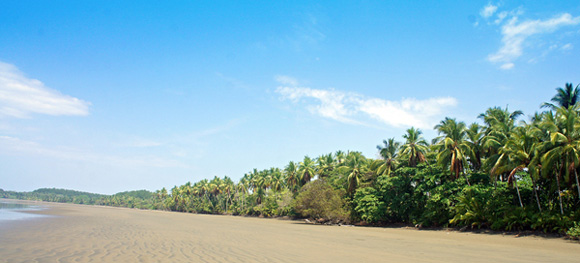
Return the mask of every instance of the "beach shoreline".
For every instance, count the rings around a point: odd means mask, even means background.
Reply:
[[[146,262],[350,262],[406,262],[410,261],[433,262],[467,261],[474,262],[526,262],[573,261],[580,258],[580,248],[578,242],[552,237],[501,235],[439,230],[419,230],[403,228],[365,227],[346,227],[314,225],[295,220],[276,220],[248,217],[206,215],[98,206],[37,202],[48,209],[28,212],[50,215],[48,217],[9,223],[10,227],[0,227],[0,262],[32,262],[36,261],[61,262],[109,262],[113,261]]]

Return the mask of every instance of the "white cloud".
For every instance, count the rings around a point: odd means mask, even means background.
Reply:
[[[498,25],[501,24],[502,21],[507,17],[508,13],[509,12],[503,11],[499,13],[498,12],[496,20],[494,20],[494,24]]]
[[[353,108],[349,109],[353,104],[353,98],[342,92],[331,90],[322,90],[299,87],[277,87],[276,92],[281,94],[285,98],[297,102],[304,98],[312,98],[318,100],[319,104],[308,105],[307,108],[311,113],[346,123],[356,124],[358,122],[350,118],[350,116],[354,115],[357,110]]]
[[[560,48],[563,50],[569,50],[573,49],[573,45],[570,43],[568,43],[564,45]]]
[[[501,31],[503,45],[497,52],[488,56],[488,61],[495,63],[501,63],[500,69],[510,69],[514,67],[513,61],[522,56],[525,43],[529,37],[536,35],[551,33],[564,26],[576,25],[580,23],[580,17],[574,17],[567,13],[545,20],[530,20],[519,22],[517,16],[512,17],[509,21],[504,24]],[[522,12],[518,12],[515,14],[519,14]]]
[[[457,102],[453,97],[433,98],[422,100],[411,98],[404,99],[400,101],[392,101],[376,98],[370,98],[354,93],[347,93],[330,89],[330,90],[313,89],[305,87],[295,87],[281,86],[276,89],[277,93],[281,94],[283,99],[287,99],[297,103],[311,99],[315,99],[319,103],[310,103],[306,102],[306,108],[312,113],[327,118],[350,124],[364,124],[360,119],[366,117],[394,127],[413,126],[420,128],[431,128],[438,120],[444,112],[442,111],[446,108],[455,106]]]
[[[516,65],[513,63],[505,63],[501,65],[500,68],[504,70],[508,70],[513,68]]]
[[[371,117],[391,126],[399,127],[404,126],[413,126],[421,128],[431,128],[438,119],[443,113],[443,109],[448,107],[457,106],[457,100],[451,97],[441,97],[439,98],[432,98],[424,100],[420,100],[413,98],[406,98],[399,101],[390,101],[376,98],[361,100],[359,107],[360,111],[367,114]]]
[[[488,5],[483,8],[480,12],[480,15],[485,18],[489,18],[491,16],[497,11],[498,7],[490,3]]]
[[[57,91],[48,88],[39,80],[27,78],[18,68],[10,64],[0,62],[0,116],[7,116],[19,118],[25,118],[34,113],[38,114],[57,115],[79,115],[81,116],[88,115],[88,108],[90,103],[84,101],[67,95],[64,95]]]

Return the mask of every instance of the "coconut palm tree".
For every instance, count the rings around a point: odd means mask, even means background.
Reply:
[[[464,169],[467,164],[467,157],[471,152],[467,138],[467,131],[465,123],[456,121],[455,119],[446,118],[434,127],[438,132],[440,136],[436,138],[434,148],[438,151],[437,160],[438,164],[444,167],[448,166],[451,172],[455,175],[454,178],[458,180],[460,174],[464,174],[468,185],[470,184],[466,174],[465,174]]]
[[[482,166],[482,160],[484,151],[483,150],[483,142],[484,134],[483,127],[476,123],[472,123],[466,130],[467,138],[467,143],[470,149],[469,159],[468,160],[471,166],[474,171],[479,171]]]
[[[503,109],[499,107],[488,108],[485,113],[480,114],[479,118],[483,119],[484,123],[486,124],[484,133],[486,133],[482,140],[483,151],[484,151],[486,158],[483,164],[485,171],[489,172],[495,164],[500,155],[498,150],[505,145],[509,137],[509,135],[516,127],[515,122],[523,113],[518,110],[510,112],[507,107]],[[498,178],[494,176],[493,181],[496,182]]]
[[[383,141],[384,146],[378,145],[377,148],[379,151],[379,153],[382,158],[384,162],[378,167],[377,172],[378,175],[390,175],[391,171],[395,169],[398,164],[398,155],[400,147],[400,143],[396,142],[394,138],[388,139]]]
[[[346,157],[346,156],[345,152],[339,150],[335,152],[334,156],[336,165],[339,166],[345,161]]]
[[[578,114],[578,110],[579,106],[574,106],[569,108],[561,107],[556,110],[556,122],[546,123],[550,132],[549,150],[547,150],[542,158],[543,171],[551,171],[551,168],[558,167],[559,171],[564,171],[564,180],[569,181],[572,173],[574,174],[579,198],[580,198],[580,185],[577,173],[578,166],[580,165],[580,122]],[[556,177],[558,185],[558,191],[560,192],[559,182],[560,172]]]
[[[350,152],[346,158],[345,162],[338,169],[341,174],[348,174],[347,181],[348,182],[347,191],[352,194],[356,189],[360,183],[362,175],[368,173],[368,162],[366,158],[359,152]]]
[[[286,184],[290,190],[294,193],[296,193],[298,189],[299,186],[300,188],[300,180],[298,174],[298,166],[295,162],[291,161],[290,161],[286,167],[284,169],[284,174],[286,178]]]
[[[280,192],[283,188],[284,186],[284,182],[282,177],[282,173],[279,168],[271,168],[269,171],[270,184],[269,182],[270,189],[276,192]]]
[[[316,158],[316,174],[321,178],[327,177],[334,168],[334,159],[331,153],[330,154],[322,155]]]
[[[557,108],[561,107],[567,109],[576,105],[579,100],[580,92],[579,88],[580,88],[578,84],[574,89],[572,83],[566,83],[565,88],[557,87],[556,90],[557,94],[550,100],[554,103],[544,103],[540,106],[543,108],[547,107],[553,110],[557,110]]]
[[[402,136],[406,139],[405,143],[401,147],[401,155],[407,159],[409,166],[414,167],[419,163],[426,161],[425,155],[428,150],[428,144],[422,136],[422,131],[413,127],[407,129],[406,134]]]
[[[505,145],[499,150],[500,156],[493,168],[492,168],[491,173],[508,173],[508,184],[514,184],[516,189],[521,207],[523,207],[520,192],[518,187],[516,174],[521,171],[528,170],[534,186],[534,191],[539,210],[541,211],[539,200],[535,186],[534,169],[529,169],[530,165],[535,157],[538,149],[540,130],[530,125],[525,125],[515,128]]]
[[[316,169],[314,161],[309,157],[305,156],[303,161],[299,164],[298,170],[298,174],[301,180],[300,180],[302,185],[303,185],[309,182],[315,175],[315,171]]]

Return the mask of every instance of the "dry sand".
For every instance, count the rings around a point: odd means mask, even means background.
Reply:
[[[431,231],[396,228],[375,228],[310,225],[297,221],[193,214],[106,207],[43,203],[50,208],[39,212],[52,216],[39,219],[33,219],[16,222],[0,223],[0,262],[580,262],[580,243],[559,238],[527,237],[515,237],[511,235],[466,233],[451,231]]]

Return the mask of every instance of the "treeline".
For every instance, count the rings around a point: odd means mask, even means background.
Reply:
[[[447,117],[434,127],[439,136],[429,142],[423,139],[421,129],[409,128],[399,141],[394,138],[386,140],[378,148],[381,159],[370,159],[357,152],[336,152],[314,158],[306,157],[301,162],[290,162],[284,167],[253,171],[244,175],[237,184],[227,177],[201,181],[156,191],[164,209],[187,212],[268,216],[296,216],[311,217],[321,222],[329,221],[362,222],[369,224],[402,223],[424,226],[451,226],[505,230],[537,230],[562,233],[575,230],[580,217],[580,184],[578,178],[578,169],[580,165],[580,120],[578,100],[579,90],[568,83],[564,89],[559,88],[551,103],[542,104],[545,111],[536,113],[527,121],[523,120],[523,112],[496,107],[490,108],[478,116],[482,124],[476,123],[467,124]]]
[[[555,233],[567,233],[571,236],[580,236],[580,185],[578,175],[580,163],[580,122],[579,87],[566,84],[565,88],[558,88],[551,102],[542,104],[543,112],[537,112],[528,120],[524,120],[522,112],[496,107],[490,108],[478,116],[480,123],[467,124],[447,117],[434,127],[439,136],[429,142],[423,138],[421,130],[412,127],[405,132],[400,141],[395,138],[385,140],[377,147],[380,159],[367,158],[359,152],[339,151],[312,158],[307,156],[299,162],[290,161],[284,168],[254,169],[235,182],[229,177],[216,177],[156,191],[153,195],[117,195],[100,198],[99,204],[116,205],[197,213],[247,215],[270,217],[275,216],[308,217],[319,222],[377,224],[403,223],[426,227],[450,226],[502,230],[536,230]]]
[[[102,205],[146,209],[160,209],[162,205],[155,204],[156,194],[152,192],[145,190],[130,191],[118,193],[113,195],[107,195],[84,192],[72,190],[51,188],[42,188],[29,192],[24,192],[6,191],[0,188],[0,198],[40,201],[66,203],[93,205]]]

